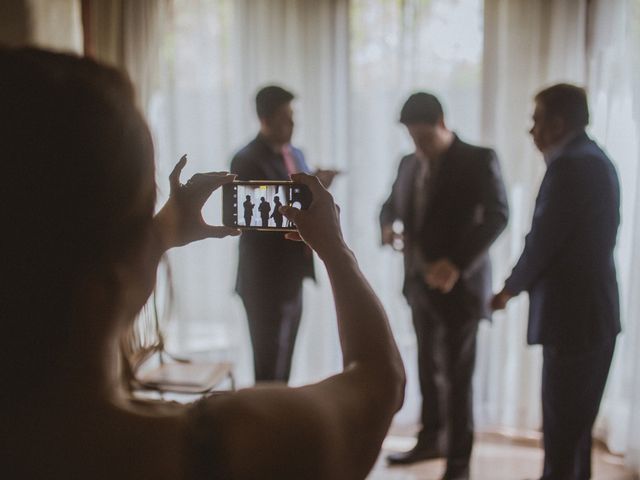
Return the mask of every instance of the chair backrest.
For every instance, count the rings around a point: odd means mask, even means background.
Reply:
[[[157,305],[157,296],[154,290],[150,300],[127,331],[123,335],[120,340],[121,363],[120,367],[121,377],[126,390],[131,391],[138,388],[137,373],[143,365],[157,354],[160,364],[164,363],[164,357],[166,356],[164,335],[160,326],[160,318]]]
[[[202,362],[179,358],[166,351],[164,337],[161,326],[157,290],[154,290],[150,300],[130,328],[120,340],[121,361],[121,375],[125,389],[133,395],[135,391],[148,390],[193,394],[209,394],[228,377],[230,383],[230,389],[235,391],[235,380],[232,362]],[[167,307],[165,311],[170,310],[173,298],[173,291],[171,287],[171,274],[168,262],[164,264],[167,274]]]

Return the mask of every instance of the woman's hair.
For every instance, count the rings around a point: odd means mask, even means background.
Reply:
[[[129,81],[118,71],[86,58],[31,49],[0,49],[0,153],[1,159],[0,220],[2,224],[0,274],[3,278],[0,293],[0,324],[4,335],[30,342],[41,342],[44,349],[47,343],[64,341],[69,326],[64,322],[71,316],[75,291],[87,276],[106,272],[109,266],[123,260],[139,246],[150,226],[155,200],[153,149],[149,131],[134,103],[133,89]]]

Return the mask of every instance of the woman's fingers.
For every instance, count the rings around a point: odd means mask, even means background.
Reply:
[[[302,242],[303,240],[299,234],[298,232],[289,232],[285,234],[285,238],[289,240]]]
[[[173,194],[179,190],[180,184],[180,174],[187,162],[187,156],[188,155],[184,154],[177,163],[169,176],[170,186],[170,193]]]
[[[297,173],[290,175],[291,180],[297,183],[300,183],[308,186],[311,191],[313,199],[319,198],[323,195],[328,193],[318,178],[315,176],[304,173]]]
[[[300,210],[296,208],[291,206],[286,205],[280,207],[279,210],[285,217],[295,223],[296,219],[299,215],[301,211]]]
[[[209,194],[224,184],[231,183],[235,180],[236,176],[235,174],[229,174],[225,171],[220,173],[200,173],[193,175],[187,183],[187,187],[193,188],[199,192],[208,192]]]
[[[242,233],[239,229],[231,227],[223,226],[217,226],[205,225],[203,229],[203,238],[224,238],[230,236],[238,236]]]

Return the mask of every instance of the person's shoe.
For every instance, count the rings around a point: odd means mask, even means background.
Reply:
[[[445,473],[441,480],[470,480],[470,470],[468,465],[462,466],[452,466],[448,465]]]
[[[399,452],[390,454],[386,457],[389,465],[406,465],[422,461],[445,458],[445,455],[437,449],[433,447],[424,447],[417,444],[414,448],[406,452]]]

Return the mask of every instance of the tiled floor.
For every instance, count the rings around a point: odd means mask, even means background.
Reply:
[[[514,480],[535,479],[539,478],[543,456],[541,450],[531,442],[516,442],[497,435],[479,435],[475,445],[472,463],[472,480]],[[444,470],[444,461],[440,460],[419,463],[408,467],[386,467],[385,457],[387,453],[409,449],[413,444],[413,440],[408,437],[397,437],[389,436],[385,442],[382,453],[374,470],[369,477],[370,480],[439,480]],[[621,458],[607,453],[601,450],[595,450],[593,458],[593,480],[635,480],[639,479],[623,467]]]

